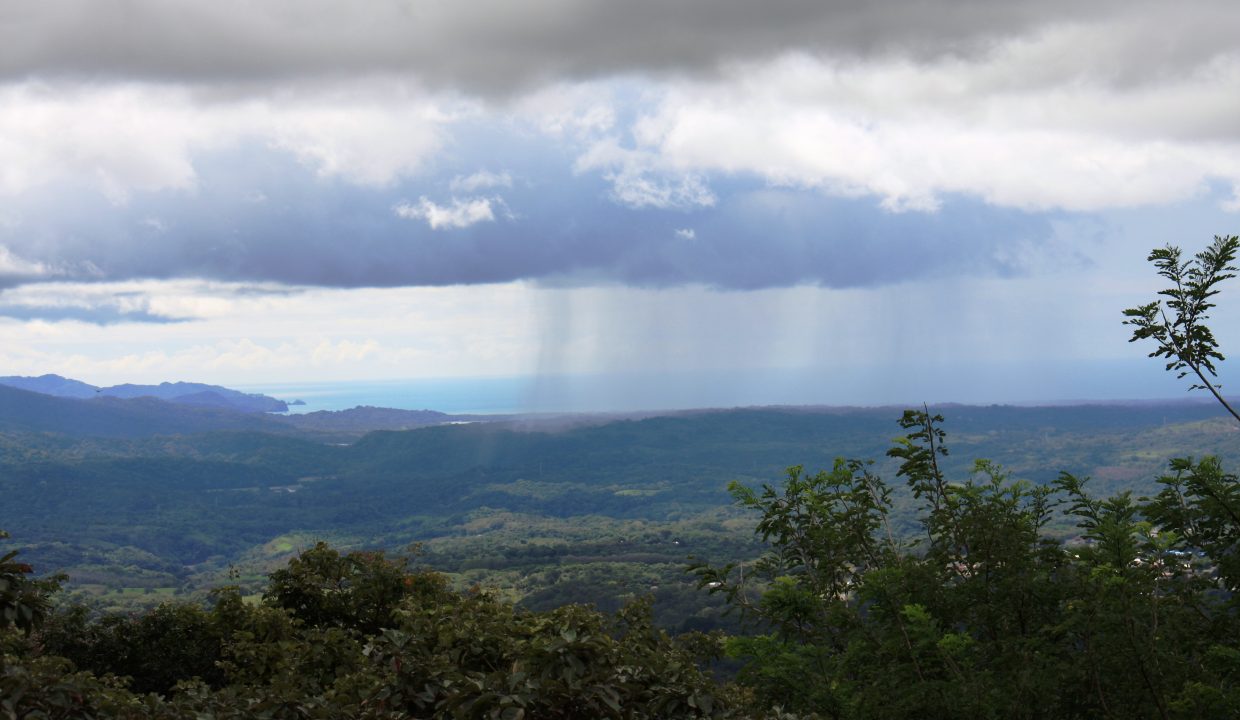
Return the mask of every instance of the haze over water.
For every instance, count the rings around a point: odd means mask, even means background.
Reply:
[[[971,404],[1045,404],[1152,399],[1190,399],[1194,397],[1150,360],[1121,363],[1074,363],[1046,364],[1035,374],[1020,366],[955,368],[953,373],[969,377],[969,381],[936,381],[936,370],[928,367],[924,375],[904,376],[896,366],[860,368],[833,376],[810,369],[792,370],[719,371],[690,373],[622,373],[541,376],[247,384],[236,389],[270,395],[286,401],[302,400],[306,404],[290,407],[290,412],[298,413],[368,406],[414,410],[429,409],[452,414],[505,414],[539,412],[612,412],[771,405],[894,406],[952,402]],[[1046,397],[1044,384],[1067,390],[1062,396]],[[1143,385],[1146,391],[1135,395],[1130,389]]]

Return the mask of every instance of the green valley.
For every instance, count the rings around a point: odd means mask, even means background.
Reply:
[[[74,426],[57,433],[42,427],[0,434],[0,490],[6,499],[4,522],[33,563],[69,573],[70,597],[107,609],[150,606],[170,596],[202,597],[210,588],[233,582],[254,593],[270,570],[320,539],[344,548],[381,548],[400,553],[417,543],[416,562],[447,574],[460,586],[488,586],[532,607],[547,608],[567,602],[591,602],[610,610],[635,597],[653,594],[655,616],[667,628],[711,628],[723,623],[716,601],[696,591],[685,569],[690,557],[713,563],[757,554],[752,518],[732,506],[725,489],[732,480],[752,485],[776,480],[794,463],[814,471],[831,466],[836,457],[880,459],[874,470],[891,478],[895,465],[883,455],[898,430],[895,409],[762,408],[688,412],[631,420],[529,420],[441,425],[406,431],[379,431],[351,437],[278,427],[279,419],[238,415],[239,429],[217,429],[218,414],[206,432],[99,437]],[[1033,483],[1048,484],[1061,469],[1092,478],[1091,488],[1102,495],[1125,489],[1148,494],[1170,455],[1215,453],[1231,462],[1234,432],[1209,404],[1181,403],[1047,407],[944,407],[953,441],[947,469],[965,475],[975,458],[988,458]],[[917,533],[909,496],[897,493],[895,521],[902,534]],[[279,432],[254,432],[255,422],[270,422]]]

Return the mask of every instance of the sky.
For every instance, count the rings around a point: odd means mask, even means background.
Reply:
[[[527,402],[535,410],[563,402],[564,378],[577,378],[578,410],[677,404],[1012,402],[1179,396],[1185,393],[1121,326],[1121,309],[1150,300],[1161,286],[1144,258],[1168,242],[1196,252],[1217,235],[1240,232],[1240,5],[1220,2],[862,0],[525,0],[266,0],[44,0],[0,4],[0,376],[56,373],[99,384],[188,380],[258,388],[279,383],[432,378],[531,378]],[[1240,346],[1240,287],[1221,295],[1214,326],[1224,350]]]

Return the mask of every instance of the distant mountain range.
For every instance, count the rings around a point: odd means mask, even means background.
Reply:
[[[305,434],[353,439],[374,430],[406,430],[437,425],[505,419],[500,417],[450,415],[432,410],[406,410],[370,407],[289,415],[271,414],[287,411],[289,403],[264,395],[248,394],[219,386],[188,382],[100,387],[50,373],[39,377],[0,376],[0,432],[54,433],[76,437],[132,438],[156,435],[189,434],[222,430],[257,431],[280,434]]]
[[[54,433],[74,437],[132,438],[159,435],[191,434],[219,430],[251,430],[286,433],[294,430],[276,416],[217,407],[171,402],[152,397],[142,397],[130,399],[99,395],[93,398],[59,397],[0,384],[0,432]]]
[[[47,374],[37,377],[8,376],[0,378],[1,385],[63,398],[88,399],[98,397],[113,397],[125,399],[149,397],[177,404],[211,407],[249,413],[284,412],[288,410],[288,404],[282,400],[259,394],[248,394],[220,386],[188,382],[165,382],[158,385],[145,385],[125,384],[107,387],[101,387],[53,374]]]

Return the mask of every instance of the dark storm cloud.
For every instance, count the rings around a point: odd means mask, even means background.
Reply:
[[[413,73],[434,85],[459,87],[468,92],[504,94],[550,80],[638,73],[710,72],[722,61],[765,57],[792,49],[847,58],[893,53],[918,57],[984,52],[999,39],[1030,35],[1063,23],[1116,17],[1143,19],[1165,42],[1144,43],[1103,70],[1108,75],[1173,70],[1233,49],[1240,18],[1232,2],[1198,2],[1172,13],[1167,3],[1109,0],[1087,3],[1065,0],[994,1],[990,0],[767,0],[530,0],[526,1],[384,0],[361,3],[332,0],[213,1],[183,0],[42,0],[0,6],[0,75],[10,79],[57,74],[177,82],[260,82],[369,73]]]
[[[756,179],[735,178],[714,184],[718,204],[691,210],[632,209],[614,203],[609,184],[601,177],[573,175],[567,168],[504,165],[519,179],[499,195],[468,196],[493,199],[495,217],[461,228],[433,230],[425,219],[399,217],[393,208],[423,196],[445,205],[453,198],[448,180],[377,190],[320,178],[288,156],[249,148],[199,161],[196,192],[135,195],[126,206],[81,201],[68,211],[53,190],[44,206],[31,200],[25,225],[7,241],[28,258],[55,267],[89,267],[78,279],[101,281],[146,278],[202,278],[211,280],[335,287],[474,284],[523,280],[566,285],[614,283],[654,287],[699,284],[731,290],[814,284],[836,287],[869,286],[939,276],[1020,274],[1026,268],[1009,260],[1015,248],[1036,248],[1051,235],[1051,216],[995,208],[975,200],[947,197],[939,213],[890,213],[879,208],[875,200],[829,198],[816,191],[771,189]],[[539,156],[525,146],[514,153]],[[492,148],[474,148],[485,156]]]

